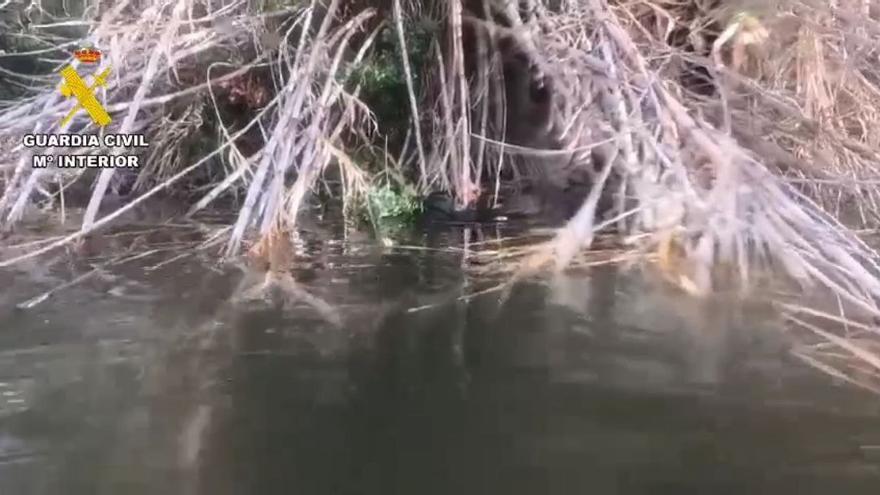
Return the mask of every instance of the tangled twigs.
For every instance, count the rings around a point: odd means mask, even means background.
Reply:
[[[544,22],[556,26],[535,45],[547,59],[558,59],[557,51],[574,39],[591,39],[593,54],[601,57],[606,70],[601,73],[583,64],[571,68],[582,75],[581,79],[558,78],[558,85],[591,85],[600,103],[589,114],[595,128],[604,123],[616,133],[614,145],[604,157],[626,184],[627,200],[618,202],[614,215],[634,214],[638,221],[627,223],[624,235],[639,236],[643,250],[656,245],[666,252],[675,244],[676,262],[666,264],[681,272],[672,277],[691,293],[706,295],[716,289],[719,266],[729,266],[742,286],[762,279],[752,276],[769,270],[805,288],[828,292],[841,301],[842,321],[880,318],[877,301],[880,296],[880,265],[877,253],[813,201],[770,172],[772,168],[726,133],[695,114],[700,104],[676,95],[669,80],[647,62],[644,46],[637,46],[619,19],[601,0],[592,0],[589,9],[546,14]],[[607,184],[603,176],[594,182],[590,200],[557,237],[555,250],[536,256],[528,266],[552,259],[563,263],[578,250],[589,246],[592,234],[605,224],[595,224],[588,204]],[[827,328],[811,328],[813,334],[847,350],[852,358],[871,368],[879,368],[876,347],[852,340],[826,319]],[[572,86],[559,91],[568,96],[585,94]],[[569,102],[560,111],[578,108],[578,102]]]

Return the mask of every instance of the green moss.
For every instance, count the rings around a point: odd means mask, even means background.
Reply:
[[[370,216],[375,220],[380,221],[389,219],[393,219],[405,221],[411,221],[418,217],[421,211],[421,203],[416,195],[399,187],[395,187],[389,184],[385,184],[371,190],[367,198]]]
[[[355,205],[355,217],[362,222],[371,226],[377,238],[388,239],[411,228],[422,215],[422,202],[414,188],[404,182],[396,174],[391,174],[387,172],[375,175],[374,183],[359,205]]]

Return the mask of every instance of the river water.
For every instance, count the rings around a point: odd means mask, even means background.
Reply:
[[[0,273],[0,495],[187,494],[680,494],[880,494],[880,400],[837,382],[790,357],[787,336],[779,331],[771,314],[759,307],[721,301],[698,304],[636,272],[607,267],[519,283],[502,303],[496,291],[466,299],[482,282],[463,266],[462,240],[513,234],[503,229],[453,226],[413,234],[398,248],[334,234],[305,237],[294,276],[311,296],[283,307],[263,302],[230,304],[241,287],[243,271],[185,258],[154,268],[159,258],[149,256],[104,270],[26,310],[14,306],[84,272],[82,266],[60,257]],[[338,320],[329,317],[315,300],[323,300]]]

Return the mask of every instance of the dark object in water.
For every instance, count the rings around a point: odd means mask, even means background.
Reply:
[[[501,208],[502,214],[511,218],[522,218],[532,220],[551,225],[560,225],[566,222],[575,215],[584,202],[589,192],[589,187],[571,184],[565,188],[554,187],[547,185],[531,187],[523,191],[503,199]]]
[[[440,222],[474,222],[479,221],[478,208],[472,208],[461,210],[456,208],[454,200],[448,193],[442,192],[432,192],[424,201],[424,209],[423,220],[429,223]]]
[[[499,207],[493,208],[489,201],[481,201],[476,207],[463,210],[456,209],[453,198],[446,192],[434,192],[424,200],[423,221],[427,223],[466,222],[489,222],[507,219],[522,219],[552,225],[561,225],[575,215],[588,195],[589,187],[571,184],[565,189],[549,187],[531,187],[519,192],[513,193],[501,198]],[[604,205],[600,205],[600,211]]]

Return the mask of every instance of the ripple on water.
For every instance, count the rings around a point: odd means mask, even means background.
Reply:
[[[521,284],[501,308],[495,293],[464,303],[456,300],[466,281],[454,251],[378,248],[365,243],[307,243],[301,285],[343,313],[343,329],[334,329],[309,305],[293,304],[285,310],[254,305],[234,309],[226,303],[240,277],[175,267],[152,279],[111,281],[129,292],[85,285],[60,293],[30,311],[0,317],[0,494],[37,493],[46,479],[69,495],[100,493],[181,493],[181,477],[216,479],[216,488],[193,493],[288,493],[291,486],[303,493],[666,493],[715,493],[726,484],[743,488],[736,493],[765,493],[762,480],[776,469],[794,477],[845,480],[848,468],[859,484],[865,480],[880,432],[865,420],[872,409],[849,406],[823,376],[782,358],[784,348],[769,329],[772,322],[759,315],[751,319],[691,306],[675,293],[659,291],[636,276],[601,271]],[[40,282],[12,297],[0,289],[2,301],[29,297],[45,288]],[[451,244],[460,233],[447,232],[438,239]]]

